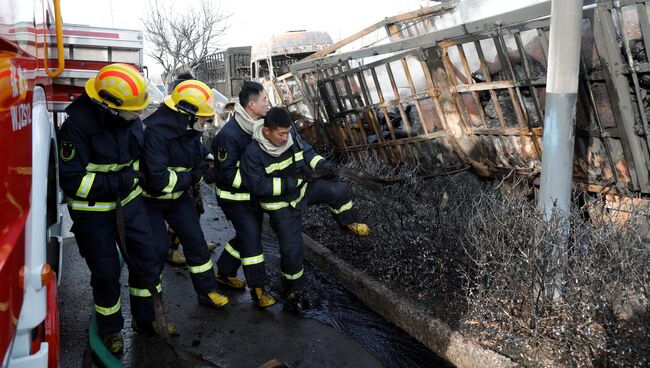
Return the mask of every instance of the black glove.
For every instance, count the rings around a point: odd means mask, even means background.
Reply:
[[[302,181],[308,183],[313,181],[314,179],[313,172],[310,170],[303,170],[301,173],[296,176],[298,178],[304,180]]]
[[[324,172],[322,176],[325,179],[332,180],[338,178],[338,174],[337,170],[333,167],[329,167],[329,168],[323,170]]]
[[[136,178],[138,179],[138,184],[143,187],[146,186],[146,178],[143,172],[139,171],[135,171]]]
[[[192,179],[191,184],[194,185],[198,183],[199,183],[202,178],[203,172],[203,170],[199,168],[194,168],[190,173]]]
[[[215,177],[213,169],[208,165],[205,165],[202,172],[203,180],[208,184],[214,183],[215,181]]]
[[[118,193],[122,194],[126,194],[130,192],[130,190],[134,187],[135,181],[138,177],[135,171],[124,172],[119,174]]]

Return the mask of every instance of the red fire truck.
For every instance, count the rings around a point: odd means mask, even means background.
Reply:
[[[0,0],[0,151],[0,181],[2,186],[0,198],[0,311],[0,355],[3,367],[59,367],[59,341],[57,295],[57,286],[60,279],[62,246],[60,204],[63,198],[57,182],[57,158],[56,131],[60,116],[67,104],[82,92],[86,80],[91,77],[103,66],[113,62],[125,62],[141,68],[143,44],[141,31],[108,29],[76,25],[62,25],[58,0]]]

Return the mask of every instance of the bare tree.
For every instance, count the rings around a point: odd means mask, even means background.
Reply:
[[[179,5],[171,6],[161,0],[148,0],[148,12],[143,21],[145,28],[145,39],[154,46],[147,53],[157,61],[164,69],[163,77],[167,83],[172,79],[175,71],[182,67],[194,71],[199,64],[209,55],[215,52],[219,47],[219,41],[229,28],[228,20],[231,14],[221,11],[218,0],[202,0],[194,2],[188,7],[179,9]]]

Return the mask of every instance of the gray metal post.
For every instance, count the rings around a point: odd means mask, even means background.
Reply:
[[[574,141],[574,129],[579,70],[579,58],[581,39],[582,0],[553,0],[551,9],[550,38],[544,126],[541,181],[538,207],[544,211],[547,219],[552,215],[554,207],[565,214],[570,213],[570,206]]]
[[[551,220],[555,209],[562,230],[564,241],[560,244],[551,244],[551,258],[547,260],[547,267],[554,271],[552,280],[543,280],[546,297],[550,299],[557,299],[562,295],[564,287],[564,273],[567,266],[566,249],[568,239],[573,161],[574,141],[575,143],[574,129],[579,72],[581,36],[582,0],[552,0],[545,113],[542,160],[541,184],[538,202],[538,207],[543,210],[546,219]]]

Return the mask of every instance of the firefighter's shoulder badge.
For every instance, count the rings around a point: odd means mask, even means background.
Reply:
[[[228,152],[226,148],[224,147],[220,147],[218,148],[217,157],[220,162],[221,160],[221,162],[226,160],[228,156]]]
[[[62,141],[60,151],[60,156],[63,161],[69,161],[71,160],[75,157],[76,151],[74,144],[68,141]]]

